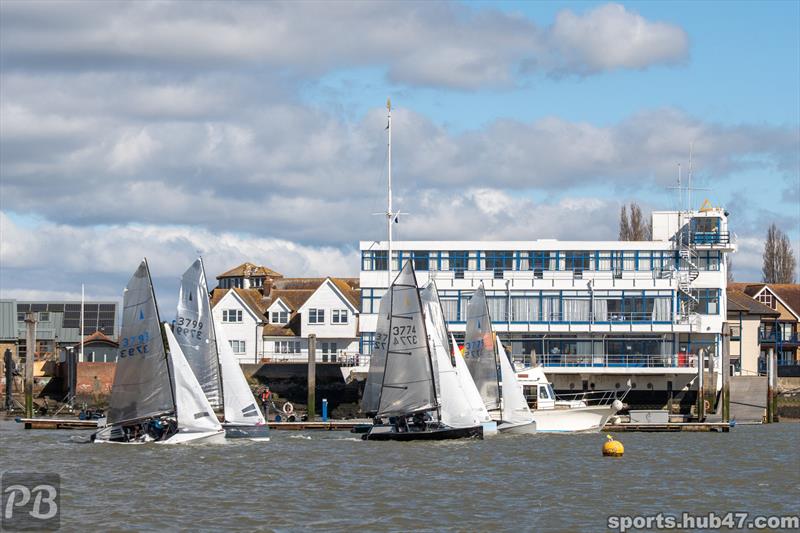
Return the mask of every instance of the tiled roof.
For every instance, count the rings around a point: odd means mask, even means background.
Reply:
[[[299,315],[295,313],[291,318],[288,324],[284,325],[268,324],[264,324],[262,332],[262,336],[300,336],[301,322]]]
[[[726,292],[728,300],[728,311],[743,311],[752,314],[778,316],[778,312],[765,305],[738,289],[729,287]]]
[[[236,288],[228,289],[216,288],[211,292],[210,296],[211,308],[215,307],[229,291],[234,291],[242,300],[255,314],[259,315],[263,318],[265,312],[268,306],[267,300],[261,296],[261,293],[256,289],[246,289]]]
[[[800,284],[776,284],[754,283],[729,283],[728,287],[738,289],[749,296],[753,297],[766,286],[784,302],[796,315],[800,315]]]
[[[263,266],[259,266],[248,262],[246,262],[224,273],[217,276],[216,278],[219,279],[231,277],[257,277],[261,276],[275,278],[283,278],[282,274]]]
[[[340,278],[330,278],[334,284],[344,295],[355,308],[360,311],[360,297],[358,280],[356,280],[355,284],[347,282],[348,280]]]
[[[114,341],[111,337],[107,336],[104,332],[98,330],[91,334],[83,338],[83,343],[86,344],[92,342],[105,342],[113,345],[118,347],[118,343]]]

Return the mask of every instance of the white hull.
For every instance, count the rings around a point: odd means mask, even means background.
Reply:
[[[225,430],[202,432],[191,432],[177,433],[166,440],[162,441],[155,441],[151,438],[147,437],[143,440],[130,441],[126,442],[115,440],[109,440],[110,432],[110,428],[103,428],[97,433],[93,442],[101,444],[122,444],[126,445],[153,444],[164,445],[187,444],[221,444],[225,442]]]
[[[526,422],[518,423],[504,422],[498,423],[497,427],[498,431],[504,434],[526,434],[528,435],[537,433],[538,429],[536,422]]]
[[[611,405],[604,406],[590,406],[561,409],[531,410],[538,432],[599,432],[611,416],[617,412],[616,406]]]

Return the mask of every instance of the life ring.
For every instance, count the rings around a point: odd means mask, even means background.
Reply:
[[[283,406],[282,410],[286,415],[290,415],[294,412],[294,408],[292,404],[290,402],[286,402]]]

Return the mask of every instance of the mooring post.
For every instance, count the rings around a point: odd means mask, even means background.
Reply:
[[[722,422],[730,422],[730,326],[726,321],[723,325],[722,363],[721,365],[722,389]]]
[[[32,312],[28,312],[25,316],[26,330],[26,353],[24,379],[25,411],[26,418],[33,418],[33,367],[36,345],[36,338],[35,331],[36,321]]]
[[[328,419],[328,402],[326,398],[322,398],[322,421],[327,423]]]
[[[774,419],[774,406],[773,402],[774,388],[774,374],[775,370],[774,368],[773,349],[769,348],[767,355],[767,410],[766,423],[772,423]]]
[[[704,403],[705,399],[704,377],[705,357],[705,350],[701,348],[698,352],[697,358],[698,362],[698,375],[697,379],[698,383],[697,390],[697,416],[699,422],[703,422],[705,418],[705,407]]]
[[[12,353],[10,349],[6,349],[4,353],[4,360],[5,390],[5,396],[4,407],[7,412],[13,410],[13,378],[14,362]]]
[[[315,384],[316,378],[315,374],[316,352],[316,334],[312,334],[308,336],[308,354],[307,401],[307,414],[309,421],[313,420],[315,417]]]

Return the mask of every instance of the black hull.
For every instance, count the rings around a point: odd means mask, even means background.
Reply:
[[[225,431],[225,437],[229,439],[242,438],[269,438],[269,427],[266,425],[243,425],[227,424],[223,423],[222,425]]]
[[[368,433],[362,435],[362,440],[385,441],[398,441],[402,442],[423,440],[424,441],[447,440],[470,438],[483,438],[483,431],[482,426],[478,426],[466,428],[447,428],[427,429],[423,431],[410,431],[398,432],[394,426],[373,426]]]

